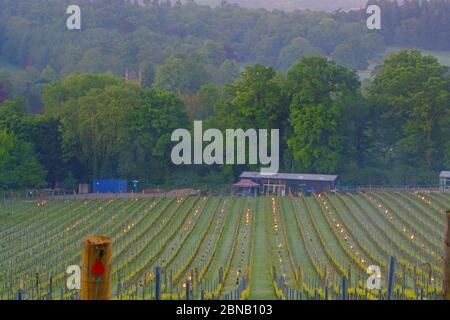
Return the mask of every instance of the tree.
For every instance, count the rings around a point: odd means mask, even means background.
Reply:
[[[77,69],[78,70],[85,73],[92,72],[106,72],[109,68],[106,66],[104,57],[99,49],[95,48],[91,48],[84,53],[82,58],[78,64]]]
[[[347,67],[348,68],[356,70],[366,70],[368,66],[368,60],[369,54],[368,49],[365,42],[358,38],[354,38],[348,40],[344,43],[337,45],[332,55],[333,58],[337,63]]]
[[[222,64],[219,69],[219,73],[221,78],[220,84],[223,85],[230,84],[232,83],[240,76],[241,70],[239,65],[240,64],[233,60],[225,60]]]
[[[30,136],[29,127],[29,118],[27,115],[26,103],[23,97],[16,97],[11,100],[5,101],[0,107],[0,129],[3,129],[13,133],[17,136],[22,139],[26,139]]]
[[[141,66],[142,76],[142,87],[146,88],[151,87],[154,82],[155,78],[155,67],[153,64],[149,63],[145,63]]]
[[[157,179],[163,181],[170,165],[167,160],[170,156],[171,132],[176,129],[189,127],[185,105],[173,94],[159,91],[152,88],[146,90],[116,78],[105,75],[98,78],[98,82],[93,81],[92,75],[78,75],[69,77],[51,85],[46,92],[49,103],[55,104],[54,108],[48,108],[50,119],[58,121],[45,124],[53,132],[56,122],[60,127],[64,159],[69,164],[75,179],[85,179],[101,177],[108,178],[126,177],[146,181]],[[47,139],[52,135],[49,131]],[[57,113],[52,111],[58,109]]]
[[[3,70],[0,70],[0,105],[11,96],[12,92],[12,85],[10,79],[10,75],[7,71]]]
[[[64,178],[66,169],[62,156],[62,146],[61,135],[59,129],[59,120],[41,115],[31,115],[27,113],[25,99],[18,97],[7,101],[0,107],[0,130],[6,130],[19,139],[31,143],[33,149],[36,154],[39,161],[46,171],[46,180],[48,184],[53,185]]]
[[[291,68],[294,63],[303,57],[313,56],[317,56],[322,55],[322,51],[316,47],[311,44],[309,40],[299,37],[294,39],[286,46],[281,50],[279,56],[278,60],[278,64],[282,70],[287,70]]]
[[[0,82],[0,104],[1,104],[8,98],[9,94],[8,90],[5,83]]]
[[[311,172],[322,172],[326,173],[333,172],[337,169],[340,163],[340,155],[342,144],[342,138],[339,134],[336,120],[340,115],[338,108],[335,106],[330,107],[320,104],[303,105],[301,108],[296,108],[302,103],[295,98],[292,105],[293,107],[290,117],[294,135],[288,139],[288,144],[293,152],[294,159],[298,161],[302,169]]]
[[[210,40],[206,40],[203,45],[199,50],[198,53],[207,64],[211,64],[215,66],[219,66],[228,58],[228,54],[226,49],[225,46],[220,43]]]
[[[443,153],[450,133],[448,124],[450,109],[449,79],[447,75],[448,68],[440,65],[434,57],[424,56],[419,51],[411,51],[403,50],[389,56],[385,61],[381,70],[374,80],[370,90],[371,95],[380,108],[384,122],[384,147],[394,149],[395,160],[400,164],[416,168],[420,166],[428,170],[440,170],[445,162]]]
[[[0,130],[0,188],[7,188],[16,189],[23,188],[40,187],[45,185],[45,171],[38,161],[30,143],[26,143],[4,130]]]
[[[63,145],[62,136],[60,130],[60,124],[59,120],[49,117],[41,115],[29,117],[29,131],[31,135],[27,137],[27,141],[31,142],[39,160],[46,172],[46,181],[50,186],[54,186],[58,182],[64,181],[69,172],[70,167],[64,162],[63,151]]]
[[[102,89],[110,85],[116,85],[123,83],[123,79],[120,79],[109,74],[88,74],[72,74],[59,81],[50,84],[44,89],[43,96],[43,100],[45,108],[45,111],[53,116],[57,116],[60,112],[64,111],[64,107],[68,101],[75,100],[85,95],[91,90],[98,89]]]
[[[212,84],[206,84],[201,87],[197,94],[198,104],[198,108],[195,114],[196,119],[204,120],[210,117],[214,114],[214,107],[217,102],[221,99],[222,93],[219,88]]]
[[[340,35],[338,31],[338,23],[334,20],[330,18],[325,18],[320,21],[320,23],[309,30],[308,37],[313,44],[313,45],[321,49],[325,54],[331,54],[336,46],[340,43],[341,39]]]
[[[120,171],[122,175],[138,177],[147,181],[164,181],[170,173],[171,163],[169,162],[171,150],[171,135],[174,130],[181,128],[188,128],[190,127],[186,109],[181,100],[171,93],[164,92],[151,88],[141,94],[141,102],[133,111],[128,114],[125,124],[127,128],[128,144],[120,156]]]
[[[335,172],[342,163],[342,155],[344,139],[342,116],[343,101],[349,96],[356,94],[359,84],[356,74],[323,58],[318,57],[302,58],[288,73],[287,82],[287,90],[291,98],[290,106],[289,121],[291,128],[291,134],[287,141],[289,150],[299,169],[312,172]]]
[[[61,126],[65,156],[67,160],[74,160],[82,165],[83,170],[74,175],[78,178],[95,177],[116,177],[120,175],[119,161],[121,153],[127,152],[126,144],[131,142],[126,134],[128,130],[126,120],[130,113],[140,105],[140,89],[134,85],[122,83],[118,85],[111,85],[101,89],[90,89],[85,95],[67,102],[63,112],[58,116]]]
[[[190,93],[195,93],[201,86],[210,80],[210,75],[206,70],[203,62],[198,57],[194,56],[184,57],[173,55],[165,62],[165,64],[157,68],[154,85],[155,88],[160,90],[172,92],[177,94]]]
[[[283,99],[281,86],[277,78],[277,74],[273,68],[264,66],[260,64],[246,67],[240,78],[235,81],[232,85],[227,85],[224,90],[225,99],[217,105],[217,112],[215,116],[215,121],[220,124],[220,128],[241,128],[245,129],[249,128],[262,129],[283,129],[283,119],[285,119],[286,109]]]

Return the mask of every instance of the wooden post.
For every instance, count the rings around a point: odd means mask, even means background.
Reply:
[[[35,275],[36,291],[37,296],[37,300],[40,300],[40,296],[39,283],[39,273],[36,273]]]
[[[392,256],[390,257],[389,266],[388,276],[387,291],[387,298],[388,300],[392,300],[393,296],[393,292],[395,280],[395,276],[397,267],[397,261],[396,257]]]
[[[344,276],[342,276],[342,283],[341,290],[342,300],[348,300],[348,293],[347,278]]]
[[[156,267],[155,276],[155,300],[161,300],[161,267],[157,266],[159,267]]]
[[[111,264],[112,254],[112,239],[104,236],[91,236],[84,239],[83,247],[81,295],[81,300],[109,300],[112,280],[112,268]]]
[[[447,210],[446,217],[446,223],[444,253],[444,270],[443,289],[444,299],[446,300],[450,300],[450,210]]]
[[[23,286],[23,282],[24,281],[20,280],[20,285],[18,291],[17,300],[23,300],[23,295],[24,291]]]
[[[223,279],[223,267],[220,267],[219,270],[219,275],[218,279],[219,283],[222,283]]]
[[[188,280],[186,282],[186,296],[185,300],[190,300],[190,288],[191,282],[192,281]]]
[[[53,300],[53,278],[54,277],[50,276],[49,287],[48,293],[48,297],[47,299],[49,300]]]

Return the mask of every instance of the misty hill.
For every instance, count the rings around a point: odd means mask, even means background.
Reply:
[[[234,3],[240,5],[238,6],[253,8],[265,8],[269,10],[278,9],[290,11],[298,9],[307,9],[325,11],[334,11],[340,9],[348,10],[351,9],[359,9],[365,6],[368,0],[275,0],[227,0],[228,3]],[[214,6],[220,5],[223,0],[195,0],[196,3]]]

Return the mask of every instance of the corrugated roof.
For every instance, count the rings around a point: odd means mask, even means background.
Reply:
[[[313,174],[281,173],[271,175],[267,174],[262,174],[258,172],[243,172],[240,176],[240,178],[253,179],[263,179],[265,178],[285,180],[295,180],[318,181],[328,181],[332,182],[336,180],[339,176],[335,175]]]
[[[440,178],[450,178],[450,171],[442,171],[440,174]]]

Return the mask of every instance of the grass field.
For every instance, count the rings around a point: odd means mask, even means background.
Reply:
[[[372,78],[372,73],[375,68],[390,54],[397,51],[404,49],[408,49],[409,48],[393,47],[387,47],[385,51],[381,54],[379,58],[373,61],[371,61],[367,70],[358,70],[358,74],[361,80],[368,80]],[[439,63],[445,66],[450,67],[450,51],[432,51],[428,50],[418,49],[425,55],[429,55],[433,56],[438,59]]]
[[[385,192],[383,193],[323,194],[306,197],[261,198],[203,197],[81,200],[21,201],[3,203],[0,208],[0,299],[16,299],[18,288],[23,287],[24,299],[72,299],[77,297],[77,291],[66,290],[66,268],[70,265],[81,265],[81,242],[84,236],[101,234],[113,237],[113,283],[112,296],[116,299],[153,299],[153,273],[158,265],[163,269],[162,285],[163,299],[184,299],[186,278],[192,279],[191,296],[195,299],[278,299],[338,299],[342,297],[342,280],[346,278],[350,299],[385,299],[387,267],[390,256],[396,256],[398,264],[394,292],[397,299],[438,299],[441,293],[444,216],[444,210],[450,208],[450,197],[448,193],[431,193]],[[366,290],[367,269],[368,265],[378,265],[381,269],[382,290]]]

